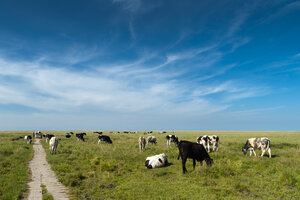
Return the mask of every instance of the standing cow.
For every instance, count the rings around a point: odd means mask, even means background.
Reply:
[[[175,135],[167,135],[166,138],[167,142],[167,146],[169,147],[171,143],[172,141],[176,147],[177,146],[179,142],[178,137]]]
[[[210,152],[210,137],[208,135],[205,135],[198,137],[196,140],[198,144],[202,144],[207,151],[208,152]]]
[[[204,159],[207,165],[208,166],[212,166],[213,162],[213,158],[212,160],[209,155],[203,145],[187,141],[180,141],[179,145],[178,146],[179,150],[178,161],[181,156],[182,161],[182,165],[183,173],[187,172],[187,170],[185,164],[187,160],[187,158],[192,158],[193,160],[193,167],[195,170],[196,160],[200,162],[201,166]]]
[[[148,147],[149,147],[149,143],[154,144],[156,145],[157,143],[156,137],[154,136],[149,136],[146,138],[147,146]]]
[[[208,136],[209,138],[209,142],[212,147],[212,151],[218,151],[219,139],[220,138],[216,135],[211,135],[213,136]]]
[[[58,144],[59,139],[56,137],[51,137],[50,142],[49,140],[49,145],[50,153],[52,154],[56,154],[56,151]]]
[[[265,152],[265,151],[269,151],[268,152],[270,159],[271,157],[270,140],[266,137],[263,137],[259,138],[249,138],[244,146],[242,150],[245,156],[247,154],[247,150],[250,149],[250,156],[251,156],[253,151],[254,155],[255,156],[256,156],[255,149],[258,149],[262,151],[261,157],[262,156],[263,156]]]
[[[138,138],[140,139],[138,140],[139,144],[140,152],[144,151],[145,149],[146,141],[145,137],[142,136]]]

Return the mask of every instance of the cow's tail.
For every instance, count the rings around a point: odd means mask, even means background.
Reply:
[[[270,147],[270,140],[268,140],[267,143],[267,149],[271,148]]]

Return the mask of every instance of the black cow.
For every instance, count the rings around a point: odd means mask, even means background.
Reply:
[[[195,170],[196,160],[200,162],[201,166],[203,165],[202,162],[204,159],[207,165],[208,166],[212,166],[213,162],[213,158],[212,160],[206,150],[202,144],[199,144],[188,141],[180,141],[178,148],[179,150],[178,161],[180,156],[182,160],[182,163],[183,173],[187,172],[185,165],[187,158],[192,158],[193,160],[193,167]]]
[[[76,136],[78,140],[79,142],[79,140],[84,141],[86,141],[84,139],[84,135],[86,135],[86,133],[80,133],[76,134]]]
[[[92,133],[96,133],[100,135],[103,134],[102,130],[101,132],[97,131],[95,131]]]
[[[103,135],[99,135],[98,138],[98,144],[102,143],[101,142],[101,141],[106,142],[111,144],[112,142],[112,141],[109,136]]]

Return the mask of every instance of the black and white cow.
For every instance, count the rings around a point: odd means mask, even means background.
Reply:
[[[95,131],[92,133],[96,133],[100,135],[104,133],[101,131]]]
[[[202,144],[207,151],[208,152],[210,152],[210,137],[208,135],[204,135],[199,137],[196,139],[196,141],[198,144]]]
[[[167,135],[166,138],[167,142],[167,146],[170,146],[171,144],[172,141],[176,147],[177,146],[179,142],[178,137],[175,135]]]
[[[156,145],[157,143],[156,137],[154,136],[149,136],[146,138],[147,144],[148,148],[149,147],[149,143],[154,144]]]
[[[161,154],[149,157],[147,157],[145,162],[145,166],[149,169],[157,168],[165,166],[168,164],[167,156],[163,153]]]
[[[55,136],[52,134],[46,134],[46,142],[48,143],[51,138]]]
[[[212,151],[218,151],[219,141],[219,137],[216,135],[211,135],[213,136],[208,136],[209,138],[209,142],[212,147]]]
[[[43,135],[41,131],[35,131],[34,130],[33,135],[34,138],[38,138],[42,139],[42,135]]]
[[[69,132],[65,134],[67,135],[64,137],[69,138],[70,138],[72,134],[73,136],[74,133],[73,132]]]
[[[32,136],[28,135],[30,136],[25,136],[24,139],[27,140],[27,144],[31,144],[32,140]]]
[[[58,144],[59,139],[56,137],[52,137],[49,142],[49,147],[51,155],[52,154],[56,154],[56,151]]]
[[[102,142],[106,142],[112,144],[112,141],[109,136],[103,135],[99,135],[98,138],[98,144],[100,144]]]
[[[85,133],[77,133],[76,136],[78,141],[81,141],[79,140],[84,141],[85,141],[84,136],[85,135],[87,134]]]
[[[187,170],[185,164],[187,160],[187,158],[189,158],[193,159],[193,167],[195,170],[196,161],[199,161],[202,167],[203,164],[202,163],[204,159],[207,165],[208,166],[212,166],[213,162],[213,158],[212,160],[206,150],[202,144],[199,144],[188,141],[180,141],[178,148],[179,150],[178,161],[180,156],[182,160],[182,163],[183,173],[187,172]]]
[[[244,146],[242,150],[245,156],[247,154],[247,150],[250,149],[250,156],[251,156],[253,151],[254,155],[255,156],[256,156],[255,149],[258,149],[262,151],[261,157],[262,156],[263,156],[265,152],[265,151],[269,151],[268,152],[270,159],[271,157],[270,140],[266,137],[263,137],[259,138],[249,138]]]

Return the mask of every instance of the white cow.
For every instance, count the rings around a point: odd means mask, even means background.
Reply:
[[[51,155],[52,154],[56,154],[56,150],[58,145],[58,140],[60,140],[56,137],[52,137],[49,142],[49,147]]]
[[[269,151],[268,152],[270,159],[271,157],[270,140],[266,137],[263,137],[259,138],[249,138],[244,146],[242,150],[245,155],[247,154],[247,150],[250,149],[250,156],[251,156],[253,151],[254,155],[255,156],[256,156],[255,149],[258,149],[262,151],[261,157],[262,156],[263,156],[265,152],[265,151]]]
[[[161,154],[149,157],[146,158],[145,166],[149,169],[157,168],[165,166],[168,164],[167,156],[163,153]]]

